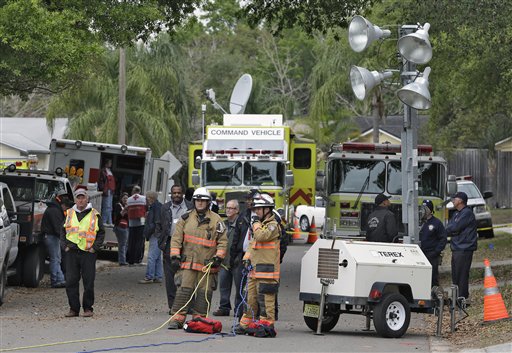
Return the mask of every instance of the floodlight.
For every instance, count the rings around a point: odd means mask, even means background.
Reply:
[[[398,48],[401,55],[407,60],[416,64],[426,64],[431,60],[432,56],[432,48],[429,40],[429,36],[428,31],[430,27],[430,23],[426,23],[423,27],[420,26],[418,30],[414,33],[409,34],[401,37],[398,41]]]
[[[350,80],[353,91],[357,99],[364,100],[369,92],[384,79],[392,76],[392,72],[387,72],[387,71],[380,73],[377,71],[370,71],[364,68],[356,66],[352,66],[350,72]]]
[[[431,108],[431,96],[427,86],[429,86],[428,77],[430,75],[431,69],[430,67],[426,67],[424,71],[422,76],[417,78],[414,82],[408,84],[402,88],[397,91],[397,95],[400,100],[406,105],[419,110],[425,110]]]
[[[350,22],[348,31],[349,41],[351,48],[356,52],[361,52],[367,48],[373,41],[383,38],[389,37],[391,33],[390,30],[383,30],[373,24],[361,16],[357,15]]]

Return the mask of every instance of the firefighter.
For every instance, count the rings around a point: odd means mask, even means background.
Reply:
[[[253,200],[253,209],[257,216],[257,220],[252,223],[252,232],[253,236],[243,259],[244,266],[249,272],[249,278],[247,298],[248,305],[240,321],[240,324],[235,327],[235,332],[238,334],[248,333],[248,329],[253,321],[257,321],[257,317],[259,311],[259,318],[258,325],[263,325],[272,330],[275,336],[274,326],[275,318],[275,305],[276,295],[278,291],[280,274],[280,229],[273,213],[274,201],[270,195],[266,194],[261,194],[259,198]]]
[[[202,187],[194,191],[193,198],[194,208],[182,215],[171,238],[170,251],[172,272],[176,272],[175,281],[178,288],[171,312],[174,317],[170,322],[169,329],[179,329],[183,327],[188,310],[189,304],[185,305],[191,297],[193,292],[203,275],[203,268],[212,262],[210,274],[200,283],[196,293],[192,310],[193,317],[206,317],[208,309],[208,302],[211,303],[212,293],[216,287],[219,268],[226,254],[228,242],[224,223],[220,216],[210,210],[211,196],[206,188]]]

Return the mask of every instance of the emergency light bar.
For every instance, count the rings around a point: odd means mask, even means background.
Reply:
[[[228,150],[205,150],[205,154],[210,155],[230,155],[237,154],[258,155],[283,155],[283,150],[256,150],[250,149],[244,150],[234,149],[230,149]]]
[[[462,176],[458,176],[457,175],[456,180],[464,180],[471,181],[473,180],[472,175],[466,175]]]
[[[365,152],[388,153],[401,153],[401,145],[389,144],[358,143],[352,142],[347,142],[342,144],[333,144],[331,148],[333,152],[346,152],[350,151],[355,152]],[[433,149],[431,145],[418,145],[418,153],[425,155],[432,153]]]

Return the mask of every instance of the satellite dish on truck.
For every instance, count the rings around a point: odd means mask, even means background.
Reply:
[[[247,102],[250,96],[252,89],[252,78],[250,74],[243,74],[239,79],[236,84],[234,88],[230,99],[230,103],[229,110],[231,114],[243,114],[245,110]]]

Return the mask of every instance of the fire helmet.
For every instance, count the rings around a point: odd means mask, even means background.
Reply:
[[[273,199],[270,195],[266,194],[261,194],[259,198],[254,199],[253,204],[253,208],[262,207],[274,208],[275,204]]]
[[[194,200],[206,200],[211,201],[211,195],[209,191],[204,187],[200,187],[194,191],[192,198]]]

